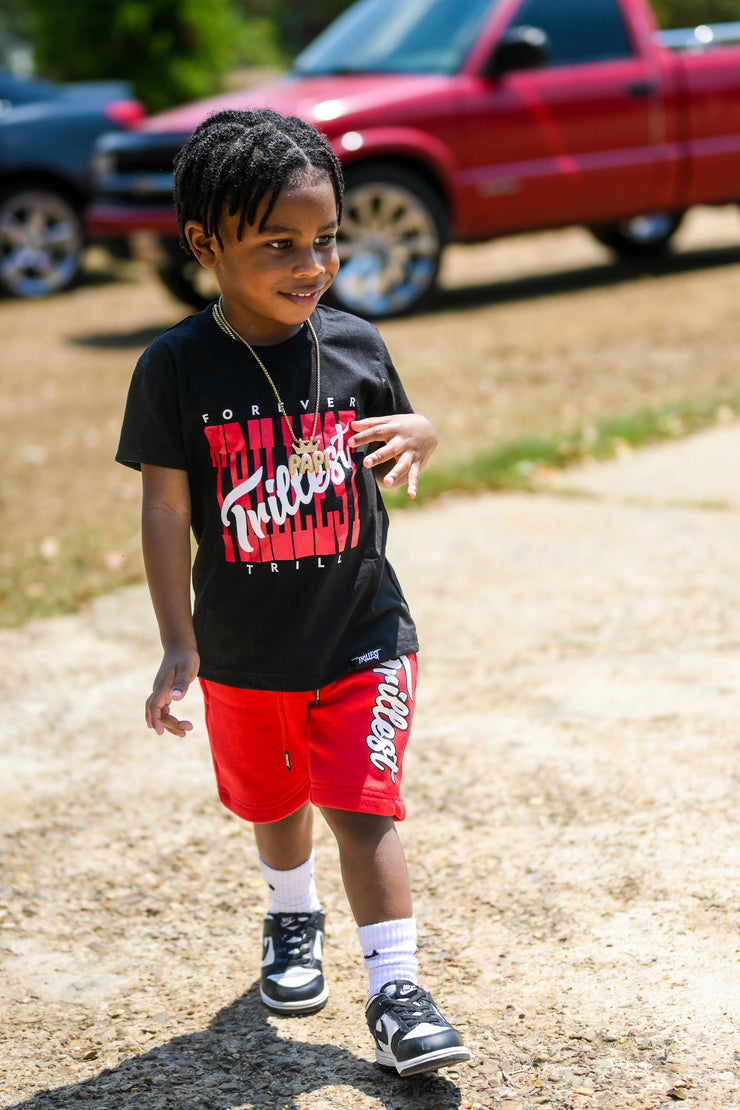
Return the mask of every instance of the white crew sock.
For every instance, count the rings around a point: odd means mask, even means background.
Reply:
[[[365,966],[369,976],[369,997],[379,993],[384,985],[393,980],[405,980],[417,983],[417,962],[416,957],[417,937],[415,917],[382,922],[358,927],[358,934],[363,951]]]
[[[287,870],[278,870],[270,867],[259,857],[259,865],[270,892],[269,913],[312,913],[322,908],[316,893],[313,874],[314,862],[314,853],[312,852],[308,859],[295,868]]]

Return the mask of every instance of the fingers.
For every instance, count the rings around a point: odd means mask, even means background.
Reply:
[[[382,478],[382,485],[389,489],[406,481],[408,495],[412,500],[416,496],[420,466],[410,452],[404,452],[398,459],[395,466]],[[366,461],[366,465],[371,465]]]
[[[377,479],[388,489],[406,480],[409,498],[416,498],[420,472],[436,445],[436,434],[432,425],[426,418],[418,414],[408,413],[385,417],[366,418],[352,422],[353,433],[348,442],[352,448],[372,443],[373,448],[362,461],[366,468],[379,468],[379,475],[387,468],[387,473]]]
[[[163,735],[165,731],[182,739],[193,727],[192,721],[180,720],[171,714],[169,702],[159,706],[153,705],[151,697],[147,702],[147,724],[159,735]]]
[[[402,452],[402,446],[393,439],[390,442],[365,456],[363,460],[363,466],[367,468],[372,468],[385,463],[390,463],[396,458],[400,459]]]
[[[171,662],[171,656],[166,655],[154,682],[153,690],[146,702],[146,725],[161,736],[165,731],[182,738],[194,727],[189,720],[180,720],[171,713],[171,702],[183,698],[198,669],[198,653],[190,651],[183,657],[179,656],[175,662]]]
[[[383,444],[366,456],[363,461],[364,467],[372,467],[391,461],[400,456],[402,452],[408,448],[408,437],[403,435],[403,427],[395,417],[380,417],[378,418],[367,418],[352,422],[353,433],[348,442],[351,448],[365,445],[369,443]]]
[[[420,470],[420,466],[418,462],[413,462],[409,469],[407,479],[407,493],[409,498],[414,499],[417,493]]]
[[[191,720],[180,720],[170,713],[170,703],[168,698],[162,702],[161,695],[155,692],[146,699],[146,724],[155,731],[156,735],[161,736],[165,733],[170,733],[174,736],[183,736],[191,731],[193,726]]]
[[[352,422],[353,433],[349,441],[349,447],[361,446],[367,443],[377,441],[386,441],[395,431],[393,426],[396,422],[396,417],[386,417],[364,418]]]

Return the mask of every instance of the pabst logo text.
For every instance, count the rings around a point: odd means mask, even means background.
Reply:
[[[411,711],[408,703],[409,693],[401,688],[399,672],[404,671],[406,675],[406,687],[411,688],[410,671],[407,657],[386,662],[372,671],[384,679],[378,684],[376,697],[372,712],[372,721],[366,743],[370,751],[370,760],[374,767],[381,771],[388,770],[391,782],[395,783],[399,771],[397,746],[395,742],[397,731],[405,732],[408,728],[408,718]]]

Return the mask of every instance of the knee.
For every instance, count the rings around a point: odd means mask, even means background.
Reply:
[[[367,846],[377,844],[390,833],[395,833],[395,823],[391,817],[367,813],[333,809],[323,806],[320,811],[341,847],[344,842]]]
[[[302,806],[299,810],[279,820],[263,823],[255,823],[253,827],[256,845],[261,859],[270,866],[279,870],[290,869],[304,862],[312,851],[312,812],[309,806]]]

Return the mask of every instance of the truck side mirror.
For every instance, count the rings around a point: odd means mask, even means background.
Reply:
[[[485,76],[496,77],[507,72],[540,67],[546,64],[550,58],[549,40],[545,31],[540,28],[524,25],[510,27],[503,35],[484,70]]]

